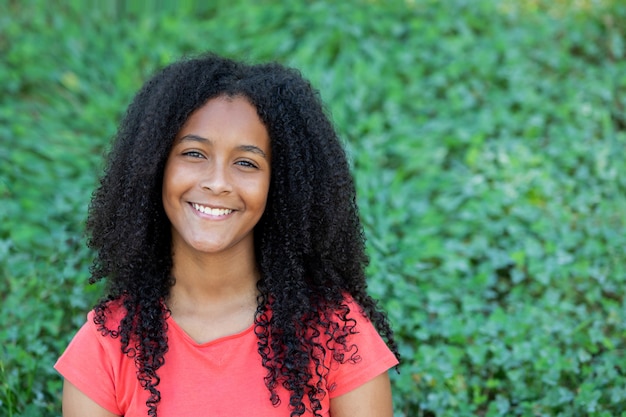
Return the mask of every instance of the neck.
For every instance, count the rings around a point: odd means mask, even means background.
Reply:
[[[168,304],[171,309],[186,309],[203,310],[211,307],[216,308],[232,303],[251,303],[256,305],[257,283],[259,276],[253,247],[246,250],[237,250],[229,253],[213,254],[200,254],[187,251],[174,251],[172,272],[175,282],[171,290]]]
[[[214,254],[199,253],[191,251],[174,251],[172,272],[175,282],[171,290],[167,303],[173,319],[188,335],[198,343],[203,343],[240,332],[252,325],[257,306],[257,283],[259,276],[254,255],[253,246],[243,251],[232,251],[228,253]]]

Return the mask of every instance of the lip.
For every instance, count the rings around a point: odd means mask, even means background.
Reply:
[[[235,210],[233,209],[220,206],[207,205],[193,202],[189,202],[191,209],[198,215],[202,217],[209,217],[213,219],[217,219],[226,218],[230,216]]]

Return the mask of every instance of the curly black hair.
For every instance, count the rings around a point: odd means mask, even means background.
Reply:
[[[162,205],[161,192],[165,164],[175,137],[191,113],[214,97],[245,97],[256,109],[269,134],[272,154],[271,181],[266,209],[254,231],[256,257],[261,277],[257,285],[259,294],[255,325],[260,359],[267,372],[265,383],[274,406],[280,402],[275,389],[281,383],[290,393],[291,416],[299,416],[305,413],[305,395],[316,417],[325,393],[320,387],[325,373],[322,356],[327,349],[315,342],[315,334],[326,333],[334,344],[346,346],[346,336],[355,332],[353,320],[347,319],[346,294],[356,301],[397,356],[398,352],[387,317],[367,293],[364,269],[367,264],[363,232],[356,205],[354,185],[345,153],[315,89],[296,70],[274,63],[252,65],[209,54],[179,61],[166,67],[145,83],[130,105],[121,124],[108,157],[106,168],[91,202],[87,224],[90,247],[96,251],[90,281],[108,280],[107,295],[96,305],[94,321],[104,335],[120,338],[123,352],[134,359],[142,386],[149,391],[148,415],[156,416],[160,397],[158,369],[167,359],[166,319],[170,313],[165,304],[174,281],[172,265],[171,226]],[[117,330],[105,327],[109,304],[115,300],[123,303],[126,313]],[[354,360],[335,353],[336,359],[343,361]],[[333,315],[340,317],[341,326]]]

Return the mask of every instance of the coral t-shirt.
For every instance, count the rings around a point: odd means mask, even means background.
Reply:
[[[158,408],[158,417],[182,416],[223,417],[249,416],[262,417],[290,416],[289,401],[290,393],[279,384],[276,389],[281,403],[276,407],[271,404],[269,392],[263,381],[268,372],[262,365],[257,343],[257,337],[252,326],[242,332],[199,345],[178,326],[170,316],[167,320],[168,351],[165,355],[165,364],[157,371],[161,381],[157,387],[162,395]],[[100,334],[93,320],[94,312],[89,312],[87,321],[78,332],[56,364],[55,369],[93,401],[114,414],[127,417],[146,416],[148,393],[137,380],[134,360],[121,352],[120,339]],[[329,416],[330,399],[345,394],[386,371],[398,363],[369,320],[361,314],[358,305],[348,301],[350,309],[348,317],[356,320],[356,334],[349,336],[347,346],[357,345],[359,361],[335,362],[330,354],[325,360],[330,369],[324,381],[327,394],[323,399],[320,415]],[[107,328],[116,329],[122,313],[117,310],[107,322]],[[307,416],[312,416],[307,406]]]

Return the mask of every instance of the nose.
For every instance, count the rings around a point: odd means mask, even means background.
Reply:
[[[213,163],[204,173],[200,184],[203,189],[211,192],[217,195],[232,191],[232,184],[225,164],[219,163]]]

